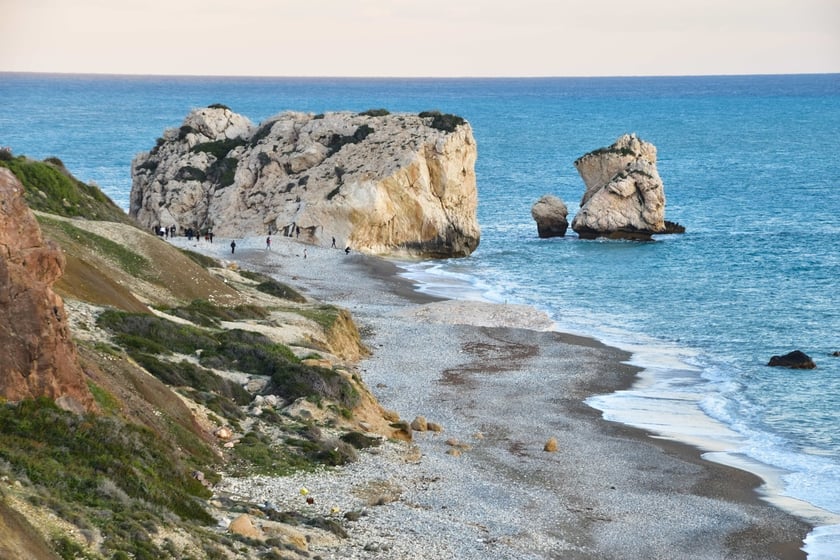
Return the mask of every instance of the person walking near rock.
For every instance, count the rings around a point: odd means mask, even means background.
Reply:
[[[266,250],[270,250],[271,246],[271,239],[269,235],[266,239]]]
[[[231,254],[234,254],[235,252],[236,245],[235,240],[232,240],[230,244],[231,250]]]

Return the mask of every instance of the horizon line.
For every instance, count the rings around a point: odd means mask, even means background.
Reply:
[[[104,78],[109,77],[132,78],[203,78],[226,79],[289,79],[302,80],[306,79],[321,80],[469,80],[528,80],[551,79],[601,79],[624,78],[702,78],[725,77],[761,77],[784,76],[825,76],[840,75],[840,72],[790,72],[768,73],[764,72],[752,73],[688,74],[626,74],[604,75],[507,75],[491,76],[487,75],[441,76],[330,75],[260,75],[238,74],[153,74],[131,73],[89,72],[69,72],[6,70],[0,69],[0,75],[22,75],[94,77]]]

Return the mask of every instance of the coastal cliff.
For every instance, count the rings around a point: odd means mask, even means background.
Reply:
[[[276,475],[352,463],[364,449],[395,439],[412,439],[399,415],[382,407],[359,376],[356,363],[369,353],[349,311],[307,297],[274,278],[176,247],[187,238],[167,242],[115,215],[116,221],[90,219],[111,214],[114,204],[98,191],[71,178],[58,160],[38,162],[6,152],[0,158],[0,361],[0,557],[264,558],[270,547],[262,542],[213,544],[220,538],[207,528],[222,522],[219,532],[235,532],[230,516],[254,505],[212,496],[211,488],[224,476]],[[287,545],[293,557],[307,557],[308,539],[333,539],[344,530],[337,521],[328,526],[322,512],[309,511],[295,518],[322,528],[294,529],[280,519],[271,526],[277,531],[293,531],[302,537]],[[65,200],[84,200],[85,204],[62,204],[52,213],[48,188],[66,178]]]
[[[96,409],[77,356],[62,300],[51,287],[62,274],[66,262],[59,247],[44,241],[36,219],[24,200],[24,187],[9,169],[0,168],[0,349],[0,399],[15,401],[45,397],[55,400],[62,407],[79,412]]]
[[[477,150],[470,125],[459,117],[437,113],[393,114],[381,109],[360,113],[338,112],[315,115],[287,111],[256,125],[222,105],[191,111],[180,127],[167,130],[151,151],[137,155],[133,162],[130,215],[147,228],[176,226],[176,230],[213,231],[215,235],[235,238],[281,232],[311,243],[347,247],[366,253],[436,257],[467,256],[479,245],[480,232],[476,217],[477,199],[475,165]]]

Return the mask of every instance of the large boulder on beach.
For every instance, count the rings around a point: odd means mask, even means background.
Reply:
[[[671,228],[665,225],[665,196],[663,183],[657,171],[656,162],[657,155],[655,146],[631,134],[624,134],[613,145],[595,150],[577,159],[574,164],[586,186],[579,209],[572,222],[572,229],[582,238],[595,238],[599,237],[649,240],[653,234],[670,232]]]
[[[544,195],[532,206],[531,213],[537,225],[538,235],[541,238],[563,237],[568,229],[568,222],[567,220],[568,210],[564,202],[558,197],[551,195]]]
[[[470,125],[460,117],[435,112],[415,114],[392,114],[384,110],[314,114],[284,112],[255,125],[222,105],[191,111],[180,127],[166,130],[153,149],[134,157],[129,214],[146,227],[162,226],[213,232],[224,237],[260,236],[278,232],[323,245],[335,244],[366,253],[434,257],[467,256],[476,249],[481,235],[477,221],[476,146]]]
[[[784,367],[792,369],[812,369],[816,368],[816,365],[812,358],[798,349],[787,354],[779,356],[772,356],[767,365],[774,367]]]
[[[0,400],[17,401],[42,397],[50,398],[63,408],[79,413],[95,410],[96,406],[87,385],[86,378],[79,362],[62,299],[51,289],[63,272],[65,259],[60,249],[44,240],[38,222],[24,200],[24,187],[13,173],[5,168],[0,167],[0,349]]]

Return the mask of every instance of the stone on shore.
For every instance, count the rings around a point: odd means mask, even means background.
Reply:
[[[167,130],[154,148],[137,156],[132,163],[130,215],[147,228],[177,226],[178,230],[212,231],[218,236],[237,238],[279,232],[308,242],[376,254],[402,254],[429,257],[453,257],[470,255],[479,243],[475,165],[477,150],[470,124],[458,117],[436,113],[391,114],[384,110],[361,113],[339,112],[316,115],[291,112],[280,113],[255,126],[226,107],[216,106],[191,111],[180,127]]]
[[[543,448],[545,452],[556,452],[558,449],[558,440],[554,437],[550,437],[545,444]]]
[[[424,416],[417,416],[411,423],[411,428],[416,431],[423,432],[428,431],[428,422]]]
[[[572,222],[572,228],[582,239],[593,239],[599,237],[647,240],[655,233],[666,233],[664,187],[656,166],[656,146],[630,134],[624,134],[613,145],[593,151],[579,158],[574,164],[586,186],[579,209]]]
[[[532,207],[531,214],[537,225],[538,231],[538,236],[542,238],[563,237],[568,229],[568,222],[567,220],[568,210],[564,202],[558,197],[551,195],[543,195]]]
[[[228,528],[229,532],[249,538],[259,538],[262,536],[260,531],[254,526],[249,515],[247,514],[242,514],[231,522]]]

